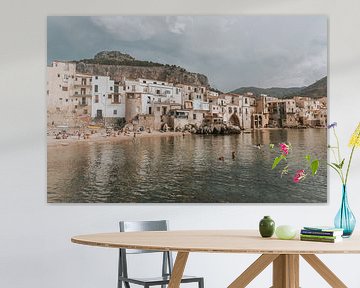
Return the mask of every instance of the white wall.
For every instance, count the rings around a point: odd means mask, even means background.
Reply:
[[[175,1],[160,0],[154,1],[134,1],[106,0],[97,2],[64,0],[60,1],[24,1],[15,0],[2,3],[0,15],[0,62],[1,100],[0,181],[0,287],[19,288],[43,288],[116,287],[116,250],[72,245],[69,238],[76,234],[117,230],[117,220],[122,219],[153,219],[166,218],[170,220],[173,229],[198,229],[257,228],[258,220],[264,215],[272,215],[278,224],[287,223],[297,226],[307,223],[331,223],[339,205],[340,197],[340,183],[332,172],[329,182],[329,203],[325,205],[123,205],[50,205],[46,203],[46,144],[45,129],[46,125],[45,88],[46,52],[46,15],[140,14],[324,14],[329,16],[329,60],[330,119],[339,123],[339,134],[345,146],[359,116],[360,42],[359,32],[360,22],[360,2],[356,0],[341,1],[337,0],[305,0],[301,1],[279,0],[266,1],[256,0],[225,0],[212,3],[206,0],[196,1],[189,0]],[[224,288],[257,256],[194,254],[189,257],[188,273],[205,275],[207,288]],[[336,256],[321,256],[350,287],[360,287],[360,279],[357,274],[360,255],[340,255]],[[360,151],[357,151],[349,185],[350,202],[355,213],[360,220],[360,184],[357,178],[360,172]],[[301,287],[329,287],[302,261],[301,266]],[[270,287],[270,270],[266,270],[250,287]]]

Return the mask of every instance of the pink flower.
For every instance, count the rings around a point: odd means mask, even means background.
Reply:
[[[288,155],[289,151],[289,147],[288,145],[284,143],[280,143],[279,146],[280,146],[280,150],[281,150],[283,155]]]
[[[303,169],[299,170],[298,170],[295,175],[293,179],[294,182],[297,183],[298,183],[305,178],[306,174],[305,175],[305,170]]]

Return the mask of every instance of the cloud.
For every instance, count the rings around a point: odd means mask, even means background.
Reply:
[[[49,59],[67,56],[69,59],[84,58],[101,50],[119,50],[130,54],[139,59],[154,61],[182,66],[190,71],[202,73],[208,76],[212,85],[225,91],[242,86],[259,86],[263,87],[278,86],[283,87],[308,85],[321,78],[327,74],[327,19],[323,16],[98,16],[96,17],[56,17],[56,22],[51,16],[48,25],[49,38],[48,47],[48,53]]]

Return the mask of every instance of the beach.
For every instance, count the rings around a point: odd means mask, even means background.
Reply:
[[[151,133],[147,132],[143,132],[117,133],[106,134],[105,129],[104,131],[91,134],[87,134],[88,138],[81,136],[81,137],[74,135],[70,135],[66,137],[68,138],[62,139],[56,139],[56,135],[47,136],[47,146],[62,146],[75,145],[81,143],[109,142],[133,141],[134,139],[145,138],[165,137],[172,136],[180,136],[184,137],[192,134],[188,132],[179,132],[167,131],[169,132],[152,131]]]

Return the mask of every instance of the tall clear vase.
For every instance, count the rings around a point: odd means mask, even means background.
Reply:
[[[342,197],[341,206],[334,220],[334,224],[336,228],[341,228],[344,230],[343,233],[343,237],[347,238],[351,236],[354,230],[356,224],[356,220],[354,215],[351,210],[348,203],[347,190],[347,189],[346,185],[343,185],[342,190]]]

